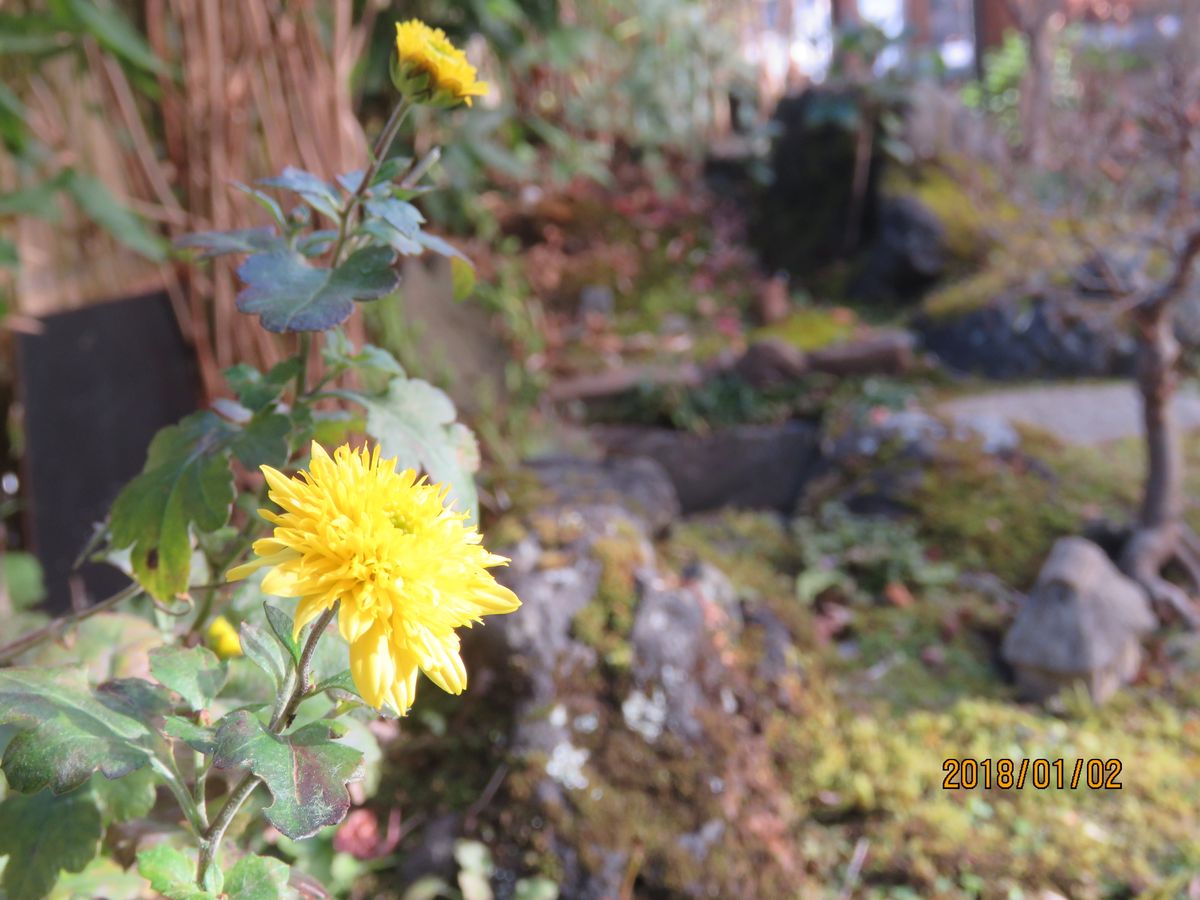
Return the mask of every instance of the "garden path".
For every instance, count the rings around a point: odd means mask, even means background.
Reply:
[[[958,420],[981,418],[1002,420],[1014,425],[1027,425],[1042,429],[1071,444],[1094,445],[1141,434],[1140,403],[1134,386],[1129,383],[1090,383],[1028,386],[962,396],[940,404],[937,410]],[[1181,390],[1175,401],[1176,415],[1184,431],[1200,430],[1200,391],[1190,385]]]

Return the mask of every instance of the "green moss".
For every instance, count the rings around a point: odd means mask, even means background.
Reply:
[[[986,214],[977,206],[977,200],[962,187],[950,173],[934,167],[926,167],[918,171],[891,167],[884,188],[886,194],[893,197],[910,196],[927,208],[943,226],[945,247],[954,262],[960,264],[974,263],[985,255],[990,242],[986,226]],[[989,207],[1002,203],[999,198],[988,194],[987,201]]]
[[[944,317],[951,318],[983,307],[1012,288],[1012,279],[1009,273],[993,269],[987,268],[961,279],[949,282],[930,291],[921,303],[924,313],[936,318]]]
[[[641,536],[629,529],[622,531],[619,526],[617,535],[597,539],[592,546],[592,552],[602,565],[596,596],[576,617],[573,623],[573,633],[576,638],[596,650],[608,666],[618,670],[628,668],[633,654],[629,642],[637,600],[636,570],[648,562]]]
[[[771,338],[782,340],[804,351],[812,351],[847,341],[854,334],[856,321],[854,314],[845,308],[828,309],[809,307],[797,311],[781,322],[757,330],[751,337],[758,340]]]

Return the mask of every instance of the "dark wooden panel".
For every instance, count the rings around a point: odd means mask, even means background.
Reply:
[[[95,305],[43,318],[44,333],[18,337],[18,387],[23,400],[26,441],[22,478],[27,543],[46,567],[49,609],[65,611],[71,602],[67,579],[71,564],[98,521],[102,520],[120,488],[141,469],[150,440],[158,429],[175,421],[197,408],[200,390],[194,356],[182,337],[165,293]],[[124,577],[108,567],[87,566],[83,573],[84,583],[95,600],[126,584]]]

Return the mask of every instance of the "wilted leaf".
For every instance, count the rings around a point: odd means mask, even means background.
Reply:
[[[97,769],[109,778],[119,778],[148,764],[156,737],[150,727],[132,713],[138,712],[133,691],[90,689],[83,669],[69,668],[31,669],[16,668],[0,670],[0,725],[15,725],[18,733],[8,742],[1,765],[11,788],[30,794],[48,785],[55,793],[63,793],[86,782]],[[155,687],[143,681],[147,689]]]
[[[188,416],[178,424],[159,431],[151,443],[143,471],[120,492],[111,510],[113,545],[121,549],[132,544],[131,561],[134,574],[143,587],[162,600],[186,589],[191,562],[190,525],[209,532],[226,524],[235,493],[228,455],[230,441],[240,430],[208,410]]]
[[[332,732],[328,723],[314,723],[289,734],[277,735],[270,732],[250,713],[240,709],[225,717],[218,728],[214,764],[219,768],[245,767],[264,781],[274,800],[266,810],[267,819],[282,833],[297,840],[309,837],[324,826],[336,824],[344,818],[351,804],[346,783],[362,778],[362,754],[330,739]]]
[[[89,790],[77,790],[60,796],[44,790],[32,794],[10,793],[0,806],[0,856],[9,855],[1,884],[8,900],[40,900],[48,895],[63,870],[77,872],[83,870],[96,854],[102,834],[101,817]]]
[[[399,378],[392,379],[383,397],[355,396],[367,411],[367,432],[381,443],[383,456],[397,458],[397,467],[424,470],[432,481],[449,484],[451,502],[458,509],[475,518],[477,514],[477,496],[470,456],[463,453],[465,427],[455,422],[455,410],[452,402],[444,392],[423,380]]]
[[[205,708],[219,692],[225,681],[226,670],[214,653],[208,649],[200,646],[189,648],[174,646],[162,646],[150,652],[150,669],[155,679],[181,696],[191,709],[198,711]]]
[[[309,266],[299,255],[281,251],[251,256],[237,270],[246,286],[237,298],[238,309],[246,313],[259,315],[264,328],[272,332],[321,331],[342,323],[351,314],[354,301],[378,299],[392,292],[398,284],[398,277],[391,267],[395,255],[389,248],[369,247],[355,252],[334,270]]]

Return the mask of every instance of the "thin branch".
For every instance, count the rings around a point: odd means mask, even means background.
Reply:
[[[1187,233],[1180,251],[1175,255],[1174,266],[1170,276],[1142,298],[1135,308],[1139,315],[1147,316],[1153,314],[1179,297],[1187,287],[1192,276],[1193,266],[1200,253],[1200,226],[1196,226]]]
[[[140,585],[133,583],[117,593],[85,609],[61,617],[4,645],[0,645],[0,665],[4,665],[28,650],[63,633],[70,626],[111,608],[142,593]]]

